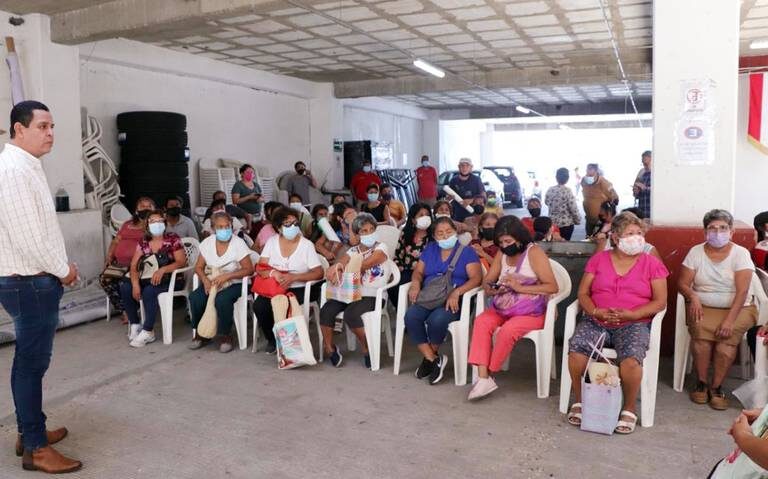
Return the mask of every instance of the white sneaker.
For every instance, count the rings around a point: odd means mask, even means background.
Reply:
[[[141,324],[130,324],[129,327],[129,333],[128,335],[129,341],[133,341],[139,334],[141,332],[142,328]]]
[[[143,347],[148,344],[156,340],[155,334],[142,329],[140,333],[128,344],[133,347],[138,348]]]
[[[497,389],[498,387],[493,378],[489,377],[490,378],[479,378],[477,382],[472,389],[469,394],[468,399],[473,400],[479,399],[488,395]]]

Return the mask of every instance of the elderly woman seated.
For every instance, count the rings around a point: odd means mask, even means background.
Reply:
[[[242,278],[250,276],[253,272],[253,265],[250,255],[251,251],[242,239],[234,235],[233,218],[223,210],[213,212],[211,220],[214,233],[201,242],[199,255],[194,269],[200,281],[200,285],[189,297],[193,329],[197,327],[204,314],[212,287],[216,286],[216,294],[214,304],[217,316],[217,334],[219,341],[219,351],[224,354],[233,350],[231,332],[234,316],[234,304],[240,298],[242,290]],[[199,349],[210,341],[198,336],[190,344],[189,349]],[[246,334],[244,330],[239,334]]]
[[[179,236],[174,233],[166,232],[164,212],[155,210],[147,215],[144,237],[140,240],[131,261],[130,270],[130,281],[123,281],[120,285],[120,293],[130,325],[129,332],[130,346],[139,348],[155,341],[154,325],[159,308],[159,294],[169,291],[171,272],[186,266],[187,260],[183,245]],[[144,321],[143,326],[139,314],[139,301],[143,301],[144,311]],[[155,260],[151,262],[158,267],[153,272],[148,266],[150,256]]]
[[[266,243],[261,253],[259,264],[267,265],[271,268],[259,268],[256,274],[263,278],[272,277],[286,290],[294,294],[299,302],[303,302],[306,282],[321,279],[323,275],[321,262],[312,242],[302,236],[299,224],[299,212],[291,208],[282,207],[275,210],[272,215],[273,228],[280,233],[271,237]],[[271,354],[276,351],[276,340],[273,332],[274,316],[270,297],[257,296],[253,304],[253,310],[262,331],[268,342],[267,353]],[[310,301],[315,301],[319,298],[320,286],[316,283],[310,293]]]
[[[722,383],[736,356],[738,347],[745,332],[756,324],[757,310],[749,293],[754,267],[748,250],[731,242],[733,222],[733,216],[725,210],[712,210],[705,215],[703,221],[706,242],[692,247],[683,262],[679,278],[678,288],[688,304],[687,311],[687,322],[692,341],[692,350],[698,382],[689,397],[697,404],[709,404],[714,410],[726,410],[729,402],[722,390]],[[714,365],[711,383],[708,379],[710,365]]]
[[[496,303],[476,318],[472,335],[468,362],[477,366],[479,379],[470,392],[469,399],[474,400],[486,396],[496,390],[497,386],[491,374],[500,371],[505,360],[510,354],[518,340],[530,331],[543,328],[548,296],[558,291],[558,286],[546,253],[534,243],[528,230],[516,216],[508,216],[499,220],[494,231],[494,241],[501,251],[494,259],[484,280],[484,288],[487,295],[503,300],[504,293],[517,293],[517,302],[502,307],[503,301]],[[492,338],[498,328],[495,345]]]
[[[422,362],[416,372],[416,378],[421,379],[428,378],[429,384],[437,384],[442,378],[448,359],[447,355],[439,355],[439,348],[446,336],[450,323],[459,319],[461,296],[466,292],[480,285],[482,273],[478,257],[473,249],[459,244],[456,226],[450,218],[442,217],[435,221],[432,235],[434,240],[426,244],[413,271],[408,295],[412,304],[405,314],[405,325],[412,342],[416,345],[423,358]],[[436,298],[429,292],[430,284],[450,273],[451,282],[448,295]],[[426,293],[425,297],[419,297],[422,290]]]
[[[653,256],[644,252],[644,222],[631,213],[622,213],[613,218],[610,236],[617,248],[600,252],[591,257],[585,268],[585,273],[578,289],[578,300],[584,312],[569,342],[568,364],[576,400],[568,414],[568,422],[576,426],[581,425],[581,378],[585,371],[594,345],[602,335],[606,335],[606,345],[616,350],[623,395],[623,406],[615,432],[622,434],[633,433],[637,422],[636,401],[643,374],[642,366],[650,341],[650,324],[654,315],[665,308],[667,299],[666,279],[669,273],[663,263]]]
[[[333,341],[333,332],[337,315],[343,312],[343,320],[356,336],[362,347],[365,366],[370,369],[371,365],[365,333],[362,315],[375,309],[375,298],[377,289],[386,285],[387,279],[384,264],[390,257],[386,245],[376,240],[377,221],[370,213],[359,213],[351,223],[352,239],[359,244],[350,248],[338,262],[327,270],[326,279],[333,284],[339,283],[352,254],[361,255],[362,263],[361,267],[362,299],[348,303],[330,299],[322,306],[320,313],[320,320],[323,337],[323,347],[333,366],[340,368],[343,358]]]

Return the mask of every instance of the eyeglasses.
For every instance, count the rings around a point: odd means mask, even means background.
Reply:
[[[283,223],[282,226],[283,227],[290,227],[294,226],[298,224],[295,220],[294,222],[287,223]]]
[[[726,225],[723,225],[719,226],[708,226],[706,229],[707,232],[725,232],[730,231],[730,226]]]

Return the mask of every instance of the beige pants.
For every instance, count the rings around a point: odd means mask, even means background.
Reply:
[[[701,321],[694,323],[687,318],[688,329],[692,339],[714,342],[721,342],[733,346],[738,346],[743,336],[749,329],[755,325],[758,317],[757,308],[753,305],[742,307],[736,319],[731,336],[727,338],[721,338],[716,336],[716,332],[722,322],[728,314],[729,309],[704,307]]]

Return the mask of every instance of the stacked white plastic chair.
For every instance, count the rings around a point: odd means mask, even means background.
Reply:
[[[641,381],[640,395],[641,399],[641,412],[640,419],[642,427],[651,427],[654,423],[659,361],[661,328],[666,309],[652,317],[649,348],[643,363],[643,375]],[[564,330],[559,409],[561,413],[566,414],[568,409],[572,384],[568,366],[568,343],[575,330],[577,319],[581,311],[581,307],[577,299],[567,308],[565,325]],[[603,348],[603,353],[610,359],[616,359],[616,351],[611,348]]]
[[[550,379],[556,379],[554,336],[554,329],[557,316],[558,305],[570,295],[572,287],[570,277],[564,267],[550,258],[550,263],[558,285],[558,292],[550,296],[547,305],[544,327],[542,329],[529,332],[523,338],[534,342],[536,354],[537,386],[537,398],[543,398],[549,397],[550,387]],[[509,370],[510,357],[507,357],[502,368],[505,371]],[[486,295],[481,291],[478,296],[478,301],[484,301]],[[473,367],[473,382],[477,375],[477,367]],[[498,328],[494,334],[494,342],[498,332]]]

